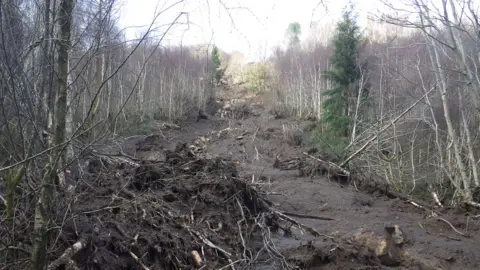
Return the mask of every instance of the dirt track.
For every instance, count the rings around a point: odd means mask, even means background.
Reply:
[[[371,232],[380,236],[384,234],[384,224],[398,224],[408,237],[406,248],[413,258],[424,261],[434,269],[478,269],[480,260],[479,237],[480,220],[473,215],[457,209],[440,210],[442,217],[460,231],[468,233],[471,237],[464,237],[455,232],[446,221],[429,216],[428,212],[397,198],[390,198],[376,193],[368,194],[359,191],[353,186],[343,186],[325,176],[309,177],[299,177],[298,169],[287,170],[272,167],[277,157],[281,159],[299,157],[309,148],[301,144],[298,135],[309,123],[286,119],[276,119],[260,104],[250,104],[248,110],[253,114],[243,117],[221,118],[217,115],[186,125],[181,129],[164,134],[169,140],[170,148],[178,141],[191,141],[199,137],[209,138],[204,151],[212,154],[231,158],[237,162],[241,176],[268,193],[270,198],[281,211],[298,214],[333,218],[335,220],[323,220],[295,217],[299,221],[323,234],[340,239],[347,239],[360,232]],[[278,250],[294,249],[310,241],[320,249],[325,249],[325,242],[331,240],[327,237],[316,238],[305,234],[301,235],[298,230],[293,230],[293,237],[278,236],[276,240]],[[358,264],[339,258],[339,261],[320,261],[315,265],[319,269],[360,269]],[[230,93],[223,99],[244,98],[244,94],[238,92],[235,97]],[[411,265],[403,269],[420,269],[425,267]],[[312,251],[304,251],[302,256],[308,257]],[[342,248],[329,242],[332,249]]]
[[[460,209],[436,210],[441,218],[431,217],[431,213],[401,199],[388,197],[377,192],[367,193],[358,190],[352,185],[343,185],[326,175],[302,176],[299,170],[314,161],[302,153],[309,151],[306,135],[303,131],[310,123],[289,119],[275,119],[256,98],[245,100],[247,94],[240,92],[228,92],[221,95],[223,109],[205,119],[184,123],[180,128],[158,129],[146,139],[131,139],[123,145],[134,157],[132,162],[118,162],[118,158],[105,156],[100,162],[90,162],[85,179],[77,187],[74,207],[58,204],[59,220],[66,223],[59,237],[60,243],[50,259],[58,258],[65,249],[81,239],[87,246],[73,258],[82,269],[245,269],[276,269],[298,267],[302,269],[478,269],[480,260],[479,237],[480,222],[475,213],[467,213]],[[402,262],[388,262],[376,252],[381,248],[386,225],[398,225],[403,231],[405,256]],[[197,250],[205,264],[196,268],[191,252]],[[304,225],[303,230],[287,220],[289,216]],[[74,215],[65,221],[64,216],[71,211]],[[453,230],[449,223],[459,232],[469,234],[464,237]]]

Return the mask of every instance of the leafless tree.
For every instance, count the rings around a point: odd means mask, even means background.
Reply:
[[[475,205],[473,194],[478,185],[478,161],[479,149],[475,139],[478,135],[478,99],[479,87],[478,26],[475,2],[464,0],[454,1],[444,0],[440,2],[417,0],[405,0],[401,9],[398,2],[383,1],[395,15],[371,16],[365,36],[367,40],[361,57],[369,63],[368,78],[370,99],[364,113],[365,117],[361,119],[355,118],[356,130],[347,149],[356,159],[354,164],[375,178],[384,178],[395,190],[429,197],[437,203],[462,201]],[[331,44],[311,43],[294,55],[279,48],[271,60],[275,63],[277,73],[272,84],[278,86],[275,97],[276,104],[288,114],[306,118],[310,116],[321,117],[322,91],[329,88],[329,83],[319,76],[321,70],[328,69],[328,59],[331,53]],[[308,39],[317,41],[320,37],[312,37]],[[417,104],[412,109],[410,104]],[[349,162],[350,158],[341,164]]]
[[[46,263],[46,251],[52,244],[51,239],[58,230],[55,224],[59,222],[53,214],[53,206],[60,201],[58,194],[75,194],[75,167],[82,166],[79,159],[92,153],[93,145],[115,138],[116,134],[140,129],[139,117],[146,126],[156,121],[176,121],[198,112],[214,94],[206,79],[209,75],[207,55],[195,57],[187,47],[162,47],[164,36],[188,14],[179,13],[176,19],[169,24],[155,29],[153,21],[139,40],[130,41],[125,39],[122,29],[118,28],[116,19],[117,1],[110,0],[72,1],[33,0],[29,1],[8,0],[0,2],[0,122],[0,176],[2,187],[1,202],[5,207],[6,226],[0,229],[2,241],[2,265],[19,268],[20,259],[30,255],[35,269],[43,269]],[[157,11],[155,20],[165,12],[184,1],[178,1]],[[19,235],[35,231],[32,243]]]

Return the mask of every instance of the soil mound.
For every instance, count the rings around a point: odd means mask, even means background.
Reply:
[[[216,157],[199,157],[189,150],[186,143],[179,143],[174,151],[165,150],[165,161],[144,161],[140,164],[102,160],[91,162],[91,167],[100,166],[104,168],[91,168],[90,183],[86,181],[77,186],[77,195],[74,213],[64,227],[61,236],[63,244],[55,255],[58,259],[64,251],[75,243],[80,243],[85,247],[74,255],[69,262],[82,269],[193,269],[204,266],[208,269],[218,269],[230,264],[240,265],[249,262],[258,251],[252,239],[256,236],[261,236],[262,230],[273,224],[273,216],[268,214],[267,200],[263,198],[253,189],[237,178],[237,170],[234,162]]]

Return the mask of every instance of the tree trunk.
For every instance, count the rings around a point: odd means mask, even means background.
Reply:
[[[74,0],[62,0],[59,7],[58,22],[58,39],[57,52],[58,56],[57,61],[58,70],[57,85],[57,98],[54,113],[55,127],[52,145],[58,145],[64,143],[65,139],[66,126],[67,106],[68,70],[68,63],[69,59],[68,52],[70,45],[70,40],[72,19],[72,15],[74,7]],[[50,160],[47,166],[42,180],[40,194],[35,209],[34,241],[32,251],[32,261],[33,269],[37,270],[41,270],[45,268],[50,226],[52,225],[52,205],[54,194],[54,189],[56,174],[58,163],[64,153],[62,147],[58,147],[50,153]]]
[[[452,141],[455,159],[456,164],[460,173],[460,180],[463,184],[463,196],[466,201],[471,201],[470,181],[467,175],[466,168],[460,152],[460,146],[458,141],[458,137],[454,128],[453,125],[450,114],[450,109],[449,100],[447,97],[447,84],[444,72],[442,68],[441,62],[438,50],[433,40],[425,33],[425,37],[427,41],[427,46],[430,46],[431,50],[431,61],[436,73],[439,80],[440,85],[439,90],[443,106],[445,120],[447,125],[447,131],[449,136]],[[457,180],[456,183],[452,183],[458,188],[460,184]],[[422,20],[423,18],[423,14],[421,14]]]
[[[50,43],[52,39],[50,15],[51,9],[51,0],[45,0],[44,3],[44,31],[42,49],[42,61],[41,59],[42,72],[39,92],[38,113],[38,117],[44,116],[44,119],[41,119],[43,124],[45,128],[48,128],[49,119],[51,119],[49,116],[49,112],[52,107],[53,102],[49,102],[52,90],[50,82],[51,66],[51,61],[53,60],[50,53]]]

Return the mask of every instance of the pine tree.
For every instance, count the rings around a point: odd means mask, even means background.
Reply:
[[[344,138],[348,138],[350,128],[351,116],[349,115],[353,105],[350,100],[356,100],[359,90],[356,84],[361,75],[358,60],[358,55],[360,40],[360,31],[356,21],[356,17],[353,12],[353,5],[344,10],[342,20],[337,23],[335,35],[333,39],[334,52],[330,59],[331,65],[330,69],[324,72],[324,76],[333,83],[333,88],[323,92],[323,95],[327,97],[323,104],[323,110],[322,123],[324,127],[324,131],[331,137],[335,137],[340,136]]]
[[[218,49],[217,46],[214,45],[212,51],[212,55],[213,75],[214,83],[217,87],[219,85],[221,80],[223,76],[223,70],[221,69],[221,65],[220,54]]]
[[[286,33],[286,35],[288,39],[288,44],[289,48],[297,48],[300,44],[300,40],[299,36],[301,35],[301,26],[298,22],[294,22],[289,24]]]

